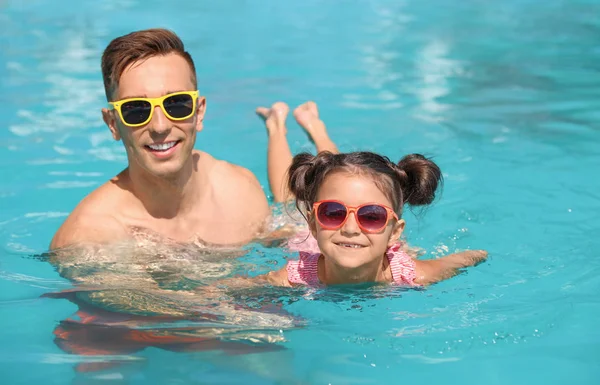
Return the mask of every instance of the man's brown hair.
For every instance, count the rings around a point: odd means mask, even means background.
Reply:
[[[184,45],[180,38],[172,31],[164,29],[149,29],[147,30],[136,31],[112,40],[106,48],[102,56],[101,66],[106,96],[108,101],[112,101],[114,91],[118,86],[119,80],[125,69],[132,63],[152,57],[175,53],[180,55],[187,61],[191,68],[193,85],[197,88],[197,83],[195,66],[190,54],[185,50]]]

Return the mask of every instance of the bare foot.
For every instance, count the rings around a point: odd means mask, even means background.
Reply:
[[[317,104],[311,101],[308,101],[296,108],[293,113],[294,116],[299,125],[308,133],[310,139],[316,146],[318,152],[325,151],[330,151],[336,153],[338,152],[337,148],[328,135],[324,122],[320,119]]]
[[[287,130],[285,124],[286,119],[289,112],[289,108],[287,104],[283,102],[275,102],[270,108],[264,107],[258,107],[256,110],[257,115],[261,117],[265,122],[266,127],[269,135],[280,134],[287,135]]]
[[[318,137],[323,136],[323,132],[326,135],[325,125],[323,123],[319,118],[319,114],[317,104],[311,101],[309,101],[299,106],[294,110],[293,114],[296,120],[301,127],[305,129],[311,138],[311,139],[316,136]]]

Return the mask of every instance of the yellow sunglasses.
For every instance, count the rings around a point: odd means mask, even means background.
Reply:
[[[152,118],[155,107],[159,105],[164,114],[170,119],[175,121],[179,121],[187,119],[194,115],[196,111],[198,96],[198,90],[188,91],[177,92],[154,98],[129,98],[113,102],[109,102],[109,108],[113,108],[117,111],[122,122],[129,127],[139,127],[147,124]]]

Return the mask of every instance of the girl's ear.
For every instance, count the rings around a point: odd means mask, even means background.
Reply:
[[[312,210],[307,213],[307,220],[310,232],[312,236],[316,239],[316,235],[317,229],[316,219]]]
[[[402,219],[400,219],[394,223],[392,232],[391,233],[390,238],[388,242],[388,248],[390,247],[399,240],[400,236],[401,236],[405,226],[405,221]]]

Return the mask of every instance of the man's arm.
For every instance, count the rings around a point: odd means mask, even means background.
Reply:
[[[244,197],[244,210],[245,216],[249,221],[258,231],[262,231],[267,219],[271,213],[265,193],[257,178],[250,170],[237,166],[236,165],[236,170],[239,175],[240,185],[239,195]]]
[[[220,175],[221,179],[219,189],[219,205],[225,216],[237,224],[232,230],[236,233],[234,236],[238,241],[249,242],[264,231],[268,222],[267,221],[271,213],[265,193],[255,175],[249,170],[240,166],[230,164],[223,168],[228,170]],[[223,178],[226,174],[227,178]]]

